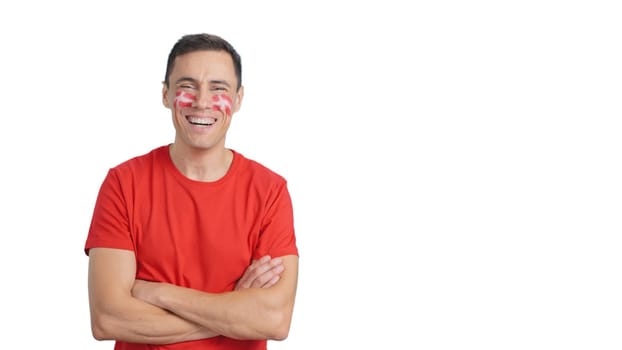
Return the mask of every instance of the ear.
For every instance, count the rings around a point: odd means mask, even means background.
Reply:
[[[168,98],[168,87],[166,83],[164,81],[162,84],[162,102],[165,107],[169,109],[170,109],[170,104]]]
[[[244,94],[244,88],[245,87],[241,86],[240,87],[236,93],[235,96],[236,97],[234,103],[233,109],[233,113],[238,112],[241,106]]]

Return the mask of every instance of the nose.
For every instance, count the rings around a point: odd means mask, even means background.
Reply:
[[[207,88],[203,87],[198,92],[195,102],[195,107],[198,109],[210,109],[212,100],[211,101],[212,96]]]

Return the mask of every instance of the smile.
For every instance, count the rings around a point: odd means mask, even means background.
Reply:
[[[187,115],[186,118],[190,124],[200,126],[210,126],[214,124],[217,120],[217,119],[210,117],[201,117],[197,116]]]

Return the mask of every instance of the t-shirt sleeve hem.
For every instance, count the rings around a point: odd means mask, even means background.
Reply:
[[[84,249],[85,253],[88,257],[90,249],[95,248],[105,248],[118,249],[125,250],[134,251],[134,248],[130,246],[118,244],[110,243],[101,243],[97,244],[94,244],[86,245]]]
[[[282,249],[269,251],[263,254],[260,254],[260,256],[255,256],[254,259],[258,259],[265,255],[268,255],[272,257],[272,258],[285,256],[290,255],[294,255],[299,257],[299,253],[297,248],[289,248],[287,249]]]

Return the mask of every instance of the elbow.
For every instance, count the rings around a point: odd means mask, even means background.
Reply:
[[[111,334],[110,329],[108,325],[110,323],[106,319],[106,317],[101,315],[92,315],[91,320],[91,330],[93,338],[99,341],[108,340],[112,340],[114,339]]]
[[[274,335],[268,338],[269,340],[280,341],[287,339],[289,331],[287,330],[279,330],[279,331],[273,334]]]
[[[267,338],[271,340],[281,341],[286,339],[288,337],[291,323],[291,312],[281,311],[273,313],[272,321],[268,336]]]
[[[93,326],[91,328],[93,338],[98,341],[109,340],[109,339],[101,328]]]

